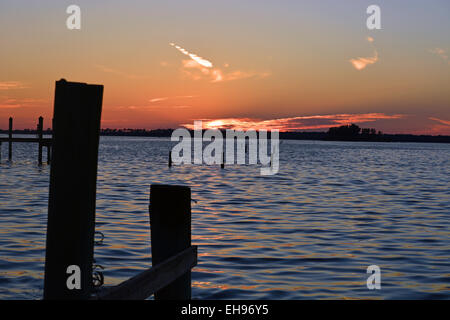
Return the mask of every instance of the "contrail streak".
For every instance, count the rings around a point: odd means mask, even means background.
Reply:
[[[170,43],[170,45],[174,47],[182,53],[188,56],[193,60],[199,64],[207,68],[212,68],[213,66],[213,64],[209,61],[203,58],[198,56],[195,54],[189,52],[183,48],[173,43]]]

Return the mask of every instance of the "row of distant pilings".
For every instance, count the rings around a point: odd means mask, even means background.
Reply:
[[[52,138],[43,138],[43,118],[42,116],[38,118],[37,131],[37,138],[13,138],[13,119],[11,116],[9,119],[8,133],[8,137],[0,137],[0,159],[1,161],[2,142],[8,142],[8,160],[12,162],[12,153],[13,149],[12,144],[15,143],[38,143],[38,164],[41,165],[43,164],[43,147],[47,147],[47,164],[50,164],[51,158]]]

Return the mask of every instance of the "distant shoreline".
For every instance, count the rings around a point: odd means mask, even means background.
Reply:
[[[341,137],[331,136],[326,132],[280,132],[279,135],[280,140],[305,140],[328,141],[342,141],[377,142],[411,142],[434,143],[450,143],[450,136],[436,135],[438,136],[426,135],[400,134],[383,134],[366,136],[361,134],[361,135],[350,137]],[[119,136],[142,137],[171,137],[172,133],[175,129],[158,129],[154,130],[136,129],[102,129],[100,135],[103,136]],[[25,130],[13,130],[13,134],[37,135],[37,130],[23,129]],[[51,135],[53,131],[49,130],[45,130],[43,135]],[[0,134],[8,134],[8,130],[0,130]]]

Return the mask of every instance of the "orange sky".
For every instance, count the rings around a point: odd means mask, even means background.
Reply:
[[[65,25],[67,4],[47,1],[27,4],[6,0],[0,5],[0,34],[2,46],[0,53],[0,128],[6,129],[9,116],[15,117],[15,128],[35,128],[38,116],[44,116],[46,128],[52,115],[54,80],[64,79],[105,85],[102,128],[173,128],[192,125],[194,120],[203,119],[205,124],[290,130],[325,130],[331,126],[354,122],[363,127],[374,127],[384,132],[401,133],[450,134],[450,44],[448,34],[450,24],[445,13],[450,11],[446,1],[433,1],[434,7],[418,1],[410,1],[407,7],[381,0],[383,29],[370,31],[365,27],[366,9],[371,1],[362,1],[357,4],[338,4],[334,1],[315,2],[288,1],[281,6],[277,1],[218,1],[214,3],[203,1],[181,2],[147,1],[111,2],[107,6],[87,1],[78,1],[82,11],[82,30],[68,30]]]

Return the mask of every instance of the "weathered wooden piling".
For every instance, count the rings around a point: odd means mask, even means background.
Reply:
[[[159,185],[152,185],[150,193],[150,214],[152,255],[153,267],[113,287],[94,289],[92,276],[95,223],[95,208],[97,165],[103,86],[89,85],[81,83],[72,83],[62,80],[56,82],[51,160],[49,207],[48,211],[44,289],[44,299],[144,299],[154,293],[156,299],[191,299],[191,270],[197,263],[197,246],[191,246],[191,193],[189,187]],[[74,276],[79,278],[81,284],[80,289],[69,285]]]
[[[103,90],[103,86],[69,82],[61,80],[56,82],[54,106],[54,114],[52,162],[50,173],[50,187],[46,247],[45,273],[44,282],[44,299],[88,299],[93,289],[92,274],[95,216],[96,181],[100,124]],[[66,282],[71,274],[68,274],[68,266],[78,266],[80,270],[81,289],[69,289]]]
[[[221,169],[224,169],[225,165],[225,153],[223,150],[222,157]]]
[[[37,128],[38,136],[38,164],[41,165],[42,165],[42,149],[43,143],[42,145],[43,133],[43,116],[39,117]]]
[[[172,151],[169,151],[169,158],[168,167],[170,168],[172,165]]]
[[[9,125],[8,138],[9,136],[8,151],[9,151],[8,156],[9,161],[13,160],[12,159],[12,139],[13,123],[13,119],[11,116],[9,119]]]
[[[47,164],[50,164],[51,162],[51,146],[49,145],[47,145]]]
[[[164,185],[152,185],[150,189],[150,211],[151,233],[152,259],[152,265],[155,266],[191,247],[191,192],[189,187]],[[191,299],[191,271],[189,270],[183,275],[164,288],[155,293],[155,300],[184,300]]]
[[[155,299],[184,300],[191,298],[191,270],[197,263],[197,246],[191,246],[191,209],[190,205],[191,197],[190,188],[186,187],[162,185],[152,185],[150,190],[150,212],[151,234],[152,258],[153,264],[152,268],[146,270],[113,287],[102,288],[95,293],[92,299],[109,300],[126,300],[145,299],[155,293]]]

